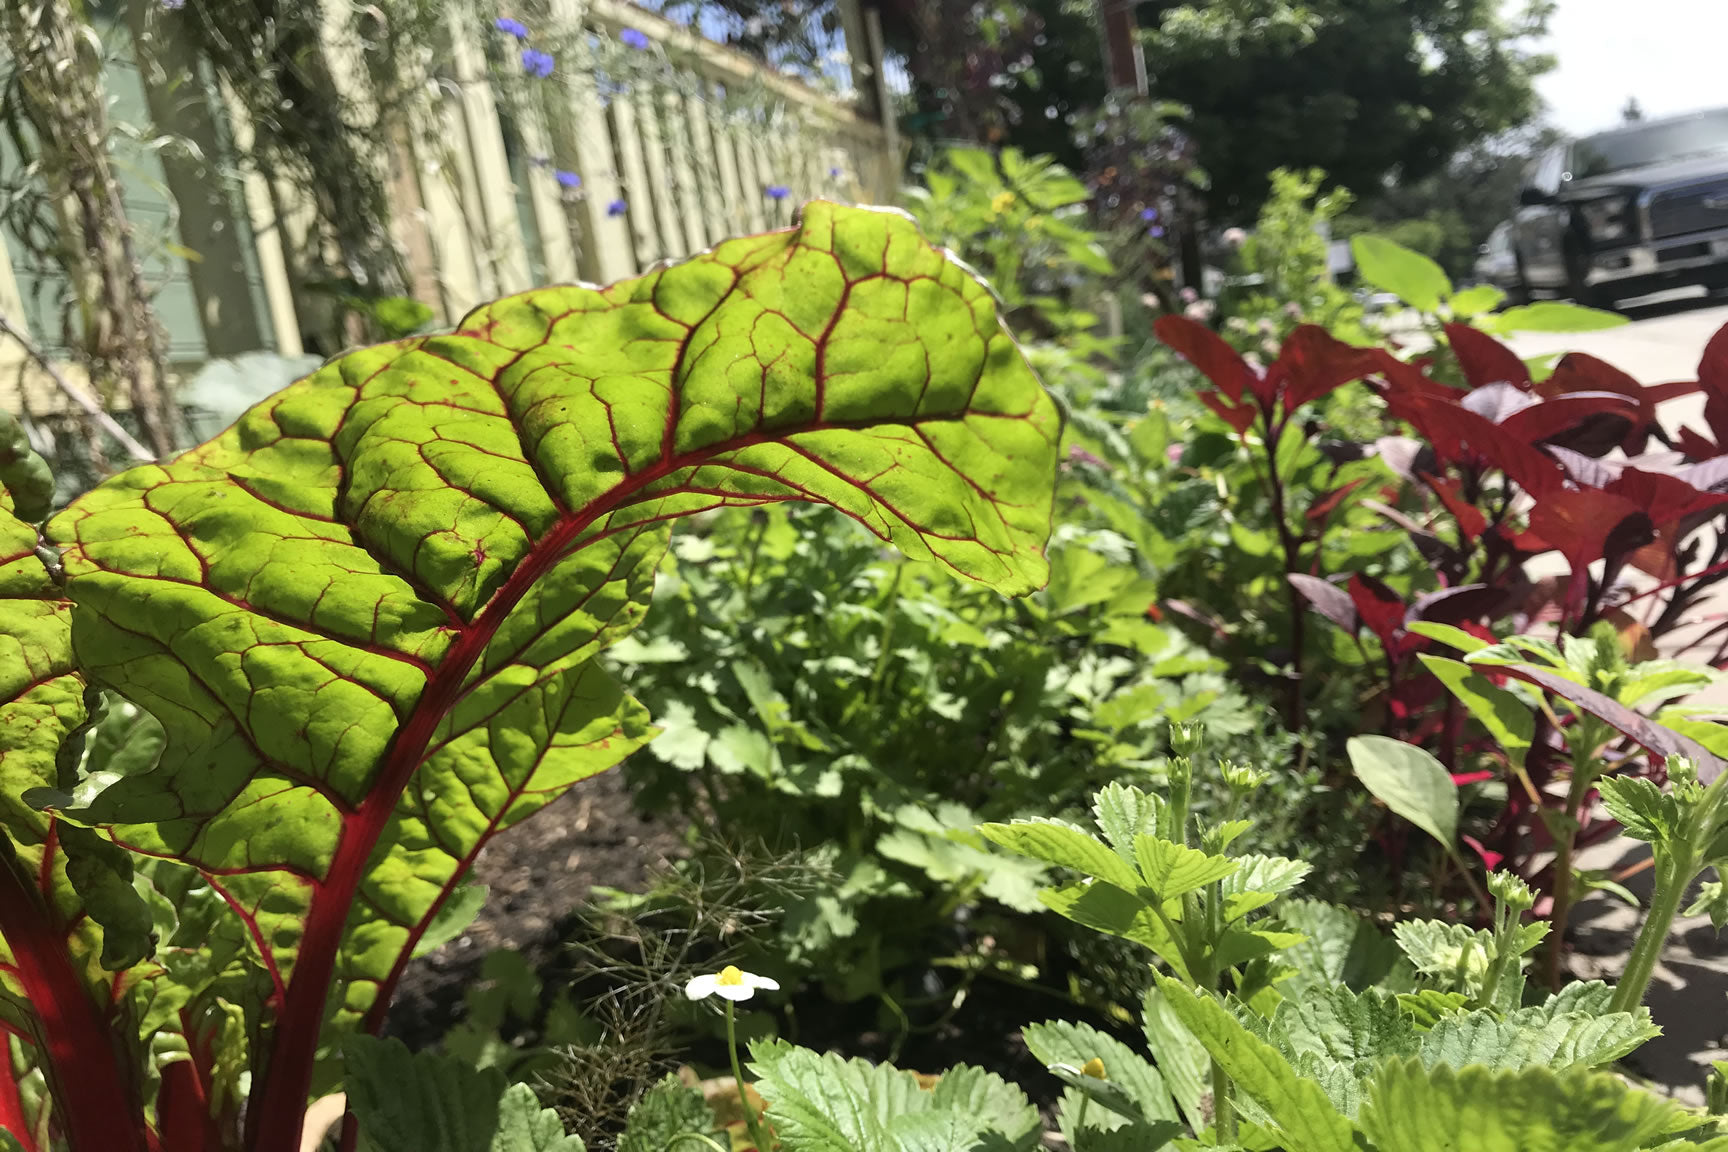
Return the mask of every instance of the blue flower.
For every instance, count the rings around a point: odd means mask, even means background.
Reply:
[[[175,11],[183,9],[185,4],[185,0],[160,0],[160,5],[164,10]]]
[[[616,217],[624,215],[628,208],[627,202],[623,199],[615,199],[608,204],[607,209],[608,216],[612,217]]]
[[[829,176],[833,179],[839,179],[842,175],[842,169],[837,166],[829,168]]]
[[[521,61],[524,71],[533,76],[543,78],[550,76],[554,69],[556,62],[554,57],[549,53],[531,48],[524,48],[521,53]]]
[[[1150,207],[1146,207],[1140,211],[1139,216],[1142,221],[1150,223],[1158,218],[1158,212],[1156,208]]]
[[[529,29],[521,22],[509,17],[499,17],[495,22],[495,28],[499,31],[513,37],[518,40],[527,40],[530,34]]]
[[[783,200],[791,194],[790,188],[784,185],[777,184],[767,185],[765,191],[768,196],[776,201]]]
[[[1166,230],[1161,226],[1155,225],[1148,229],[1148,236],[1155,238],[1160,238],[1164,236]]]
[[[650,47],[650,41],[647,35],[635,28],[624,28],[619,35],[619,40],[628,47],[639,50],[645,50]]]
[[[559,185],[567,189],[576,189],[581,186],[582,180],[579,174],[567,170],[555,169],[554,176]]]

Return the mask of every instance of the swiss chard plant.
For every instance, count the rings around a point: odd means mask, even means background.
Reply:
[[[716,508],[805,500],[833,505],[903,552],[1005,594],[1043,585],[1060,418],[1002,326],[988,290],[899,215],[811,203],[796,230],[727,242],[691,260],[609,288],[549,288],[502,300],[468,315],[456,331],[348,353],[252,409],[223,435],[181,456],[113,477],[38,528],[42,502],[15,484],[5,502],[0,757],[6,852],[0,878],[0,1019],[14,1052],[0,1086],[0,1125],[25,1152],[296,1151],[309,1099],[342,1083],[343,1037],[378,1029],[402,971],[489,838],[654,738],[652,720],[595,659],[640,622],[674,521]],[[107,699],[147,709],[165,736],[160,756],[88,773],[80,746]],[[546,1125],[509,1107],[531,1138]]]

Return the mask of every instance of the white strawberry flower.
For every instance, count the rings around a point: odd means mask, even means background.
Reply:
[[[729,964],[718,973],[699,975],[693,978],[687,983],[685,991],[687,998],[694,1001],[717,995],[729,1001],[740,1002],[749,1000],[758,989],[769,990],[779,990],[778,982],[770,978],[743,971]]]

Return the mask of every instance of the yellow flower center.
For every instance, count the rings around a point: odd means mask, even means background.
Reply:
[[[718,985],[734,987],[744,985],[744,974],[737,966],[728,965],[721,970],[716,981]]]
[[[1093,1057],[1085,1062],[1081,1068],[1081,1072],[1087,1076],[1102,1081],[1107,1079],[1105,1067],[1101,1059],[1097,1057]]]

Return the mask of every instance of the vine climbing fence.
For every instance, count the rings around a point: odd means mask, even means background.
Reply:
[[[480,301],[547,282],[615,280],[739,234],[787,224],[810,197],[881,203],[893,197],[902,160],[892,126],[873,110],[888,106],[872,12],[851,4],[838,84],[815,86],[620,0],[535,0],[512,11],[460,0],[398,0],[378,6],[323,0],[293,18],[261,0],[115,0],[74,7],[63,0],[23,0],[40,29],[61,18],[85,23],[76,43],[108,112],[103,135],[129,242],[155,317],[160,368],[181,391],[209,365],[260,354],[297,368],[355,341],[452,323]],[[77,278],[83,223],[67,215],[48,140],[13,115],[0,149],[0,407],[45,422],[78,416],[81,389],[129,422],[131,390],[97,378],[103,366],[87,353],[101,310]],[[20,80],[55,64],[21,31],[0,56],[8,108],[28,94]]]

